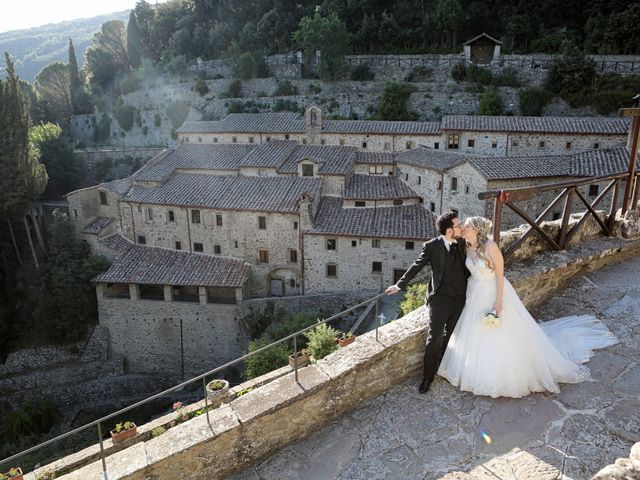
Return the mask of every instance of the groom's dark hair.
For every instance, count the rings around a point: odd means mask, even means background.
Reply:
[[[454,224],[453,225],[453,220],[458,217],[457,212],[451,211],[444,213],[437,218],[436,223],[436,227],[440,234],[445,235],[448,228],[453,228]]]

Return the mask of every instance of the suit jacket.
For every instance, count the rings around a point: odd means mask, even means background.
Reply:
[[[433,295],[437,294],[439,288],[443,280],[445,265],[445,259],[448,251],[444,241],[441,237],[437,237],[424,243],[421,254],[395,285],[403,290],[407,285],[419,272],[425,266],[428,264],[432,267],[432,276],[430,280],[425,298],[425,303],[429,304]],[[451,248],[458,248],[464,262],[466,255],[465,242],[460,238],[456,244],[452,244]],[[465,267],[465,278],[469,277],[470,273]]]

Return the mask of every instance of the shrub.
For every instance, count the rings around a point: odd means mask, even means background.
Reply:
[[[201,79],[198,79],[195,84],[194,88],[197,93],[201,96],[203,96],[207,93],[209,92],[209,88],[205,80]]]
[[[243,375],[246,379],[252,379],[287,365],[288,362],[289,348],[287,344],[283,343],[274,346],[262,352],[245,359],[245,367]],[[253,352],[267,345],[270,341],[262,338],[254,341],[250,341],[249,346],[249,352]]]
[[[451,78],[457,82],[461,82],[467,79],[467,74],[466,65],[464,61],[460,61],[453,66],[451,72]]]
[[[333,352],[338,348],[338,344],[336,343],[336,339],[340,332],[326,324],[321,324],[304,334],[308,340],[306,348],[309,353],[316,359],[321,359]]]
[[[310,83],[307,90],[308,94],[312,95],[316,94],[320,94],[322,91],[322,87],[319,85],[314,83]]]
[[[25,404],[20,408],[11,412],[7,415],[6,432],[8,439],[13,442],[30,435],[35,434],[47,433],[51,428],[61,417],[59,410],[52,402],[46,400],[42,400]]]
[[[162,119],[160,115],[156,113],[155,115],[154,113],[154,126],[156,127],[160,127],[162,123]]]
[[[222,99],[223,98],[237,98],[242,96],[242,81],[238,79],[233,79],[230,83],[226,91],[220,93],[218,97]]]
[[[352,70],[350,77],[352,81],[367,81],[374,80],[376,74],[373,72],[368,64],[361,64]]]
[[[142,131],[143,135],[146,136],[148,135],[148,130],[149,132],[148,126],[144,125],[146,126],[143,126]]]
[[[428,81],[431,75],[431,70],[427,67],[423,65],[417,65],[419,66],[414,66],[407,76],[406,75],[405,81],[410,82],[424,82]]]
[[[164,427],[160,426],[155,428],[154,428],[151,433],[152,438],[153,437],[156,437],[166,432],[167,429]]]
[[[518,95],[519,103],[519,108],[522,115],[529,116],[538,116],[542,115],[543,109],[552,99],[552,95],[547,91],[541,88],[530,88],[519,91]]]
[[[189,108],[185,102],[181,100],[173,100],[169,105],[166,110],[166,115],[170,120],[172,124],[174,129],[176,129],[182,125],[186,119],[189,112]]]
[[[517,71],[512,67],[507,67],[500,72],[494,79],[494,84],[498,86],[502,86],[517,87],[521,86],[521,82]]]
[[[137,91],[140,87],[140,83],[141,83],[140,79],[136,73],[132,72],[124,78],[120,84],[120,90],[121,94],[125,95]]]
[[[492,83],[493,79],[491,72],[487,69],[478,66],[474,64],[466,67],[466,76],[467,80],[476,83],[483,85],[488,85]]]
[[[378,118],[382,120],[411,120],[415,119],[415,115],[411,113],[407,110],[407,101],[411,93],[417,90],[413,85],[399,83],[394,81],[390,81],[385,84],[383,93],[380,99],[377,111]]]
[[[233,71],[234,76],[239,78],[243,80],[248,80],[256,76],[257,70],[257,63],[254,57],[249,53],[242,53],[237,59],[234,66]]]
[[[288,111],[297,112],[300,110],[296,101],[285,99],[278,99],[273,106],[272,109],[273,112]]]
[[[114,115],[120,126],[126,132],[130,131],[133,126],[137,110],[134,106],[128,105],[122,105],[124,106],[119,106],[114,109]]]
[[[405,315],[418,308],[424,305],[424,301],[427,290],[427,284],[423,283],[417,283],[415,284],[409,285],[403,299],[400,303],[399,306],[401,316]]]
[[[480,98],[479,111],[479,115],[501,115],[503,112],[503,103],[501,98],[496,88],[492,87],[487,90]]]
[[[246,112],[245,111],[245,107],[243,103],[237,102],[229,102],[227,105],[227,114],[240,113]]]
[[[554,60],[550,68],[545,85],[548,90],[560,95],[570,103],[580,103],[582,98],[586,96],[583,92],[591,87],[596,77],[595,66],[594,62],[586,57],[576,46],[566,41],[563,45],[562,55]]]
[[[298,88],[292,84],[289,80],[285,80],[278,83],[276,89],[272,94],[273,97],[278,96],[290,96],[299,94]]]

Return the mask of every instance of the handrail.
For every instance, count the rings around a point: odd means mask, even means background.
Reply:
[[[168,394],[172,393],[200,380],[203,381],[207,420],[209,423],[209,412],[206,391],[206,377],[239,363],[278,344],[294,339],[294,354],[297,353],[297,337],[321,324],[325,324],[343,316],[348,313],[375,301],[377,314],[378,299],[387,294],[383,292],[323,320],[318,319],[316,323],[235,359],[213,369],[137,402],[129,406],[93,421],[82,426],[36,445],[4,459],[0,460],[0,465],[5,464],[23,456],[55,443],[94,426],[98,427],[98,435],[100,440],[101,458],[103,466],[104,478],[106,479],[107,475],[104,451],[102,441],[101,424],[133,409],[139,407]],[[294,363],[295,380],[298,381],[297,363]],[[376,339],[378,339],[378,323],[376,323]]]

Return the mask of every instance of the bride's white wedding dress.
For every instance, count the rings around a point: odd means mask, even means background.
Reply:
[[[496,299],[496,282],[494,272],[486,267],[482,259],[467,257],[466,265],[471,273],[468,283],[465,306],[450,340],[437,373],[462,390],[493,397],[523,397],[532,392],[559,392],[558,383],[578,383],[589,377],[589,368],[580,365],[593,356],[593,349],[602,348],[617,343],[615,336],[599,321],[591,315],[571,316],[538,324],[528,312],[510,283],[504,278],[503,307],[500,326],[496,327],[485,326],[482,319],[484,314],[491,311]]]

